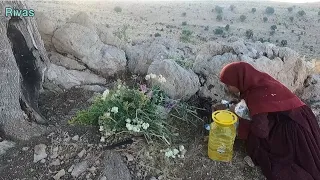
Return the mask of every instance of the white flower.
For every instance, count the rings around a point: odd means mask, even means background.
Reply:
[[[117,89],[121,89],[122,85],[120,83],[117,87]]]
[[[144,123],[143,122],[142,127],[144,130],[148,129],[149,125],[148,123]]]
[[[130,124],[128,123],[127,122],[126,127],[129,131],[133,130],[133,126]]]
[[[179,152],[179,150],[177,149],[173,149],[173,155],[177,155]]]
[[[137,123],[138,120],[136,118],[132,120],[133,123]]]
[[[132,130],[135,132],[140,132],[140,128],[139,128],[136,126],[134,126]]]
[[[170,150],[166,152],[165,151],[165,156],[168,157],[172,157],[173,156],[173,152]]]
[[[150,76],[151,79],[155,79],[157,76],[155,74],[151,73]]]
[[[128,117],[125,121],[128,123],[131,123],[131,121]]]
[[[112,107],[111,112],[114,113],[118,113],[118,107]]]
[[[139,121],[138,119],[137,124],[141,125],[145,122],[142,121]]]
[[[99,129],[99,131],[103,131],[104,130],[103,126],[100,126]]]
[[[103,135],[100,140],[100,142],[105,142],[105,137]]]
[[[179,151],[181,151],[185,150],[184,146],[182,145],[179,146]]]
[[[158,80],[160,83],[165,83],[166,81],[166,79],[161,75],[159,75]]]
[[[102,97],[102,99],[105,100],[107,96],[110,92],[109,89],[107,89],[103,92]]]
[[[150,80],[150,75],[146,75],[145,78],[145,80]]]

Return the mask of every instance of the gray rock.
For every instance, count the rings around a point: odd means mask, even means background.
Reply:
[[[166,83],[158,83],[158,81],[152,81],[153,84],[159,85],[159,87],[167,93],[171,98],[187,100],[196,93],[199,89],[200,85],[198,76],[191,70],[187,70],[183,68],[174,61],[175,60],[165,59],[167,60],[159,61],[154,61],[150,66],[148,70],[148,74],[152,73],[157,75],[161,75],[166,79]]]
[[[15,143],[10,141],[4,140],[0,142],[0,157],[2,154],[6,154],[4,153],[11,148],[13,148],[15,145]]]
[[[40,12],[36,12],[38,13],[35,13],[35,19],[37,23],[38,30],[44,43],[46,50],[48,50],[52,49],[53,45],[51,40],[54,32],[58,27],[56,20],[55,20],[52,18],[47,17],[44,13]]]
[[[96,85],[86,85],[79,87],[89,91],[97,92],[101,92],[105,91],[106,88],[102,86]]]
[[[46,148],[47,146],[44,144],[39,144],[35,146],[34,149],[34,158],[33,162],[35,163],[44,159],[47,157]]]
[[[59,179],[66,174],[65,170],[63,169],[59,171],[58,172],[53,178],[53,179],[57,180],[61,180]]]
[[[125,42],[116,36],[108,29],[104,27],[99,27],[97,31],[101,41],[105,44],[114,46],[121,49],[125,49],[126,45],[126,42]]]
[[[79,139],[79,135],[76,135],[72,137],[73,142],[74,141],[78,141]]]
[[[68,23],[75,23],[91,29],[94,30],[95,30],[95,25],[86,12],[79,12],[75,14],[68,20]]]
[[[45,74],[45,77],[51,82],[52,82],[57,85],[61,86],[66,89],[69,89],[75,86],[78,86],[92,84],[105,84],[106,80],[103,78],[91,73],[92,72],[86,71],[68,70],[62,66],[58,66],[54,64],[49,64],[48,69]]]
[[[75,60],[67,57],[55,52],[48,52],[48,56],[51,62],[57,65],[62,66],[68,69],[78,70],[82,70],[86,69],[86,67]]]
[[[68,23],[63,26],[55,31],[53,36],[52,38],[52,42],[54,46],[58,52],[63,53],[71,54],[80,59],[84,57],[89,55],[93,51],[98,51],[97,47],[101,46],[102,44],[96,32],[84,26],[74,23]]]
[[[57,166],[61,164],[60,159],[56,159],[50,163],[50,166]]]
[[[86,151],[84,148],[82,151],[78,153],[78,157],[81,158],[85,155]]]
[[[116,152],[110,151],[106,151],[105,153],[104,166],[101,176],[105,176],[106,178],[104,179],[109,180],[115,180],[113,179],[122,180],[131,180],[131,178],[130,173],[127,167],[122,160],[121,156]]]
[[[87,161],[83,161],[75,165],[71,173],[72,176],[76,178],[77,177],[81,174],[86,171],[89,166],[88,162]]]

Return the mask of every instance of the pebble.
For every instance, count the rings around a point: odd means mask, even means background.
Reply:
[[[83,157],[86,152],[86,150],[84,148],[82,151],[78,153],[78,157],[81,158]]]
[[[244,159],[245,162],[251,167],[255,167],[255,166],[252,160],[249,156],[246,156]]]
[[[157,180],[157,178],[153,177],[151,177],[150,180]]]
[[[79,136],[77,135],[76,135],[72,137],[73,142],[74,141],[78,141],[79,140]]]
[[[43,159],[39,162],[41,163],[45,163],[46,161],[46,159]]]
[[[66,174],[64,169],[60,170],[53,178],[53,179],[57,180],[61,180],[59,179]]]
[[[134,159],[133,155],[127,153],[125,154],[127,159],[129,162],[134,160]]]
[[[74,165],[72,165],[68,170],[69,173],[71,173],[74,167]]]
[[[51,158],[54,159],[58,157],[58,152],[59,148],[58,147],[54,147],[52,150],[52,153]]]
[[[108,179],[104,176],[99,179],[101,180],[106,180]]]
[[[90,171],[92,173],[94,173],[96,171],[96,167],[93,166],[87,170]]]
[[[34,149],[34,158],[33,162],[35,163],[44,159],[47,157],[46,148],[47,146],[44,144],[39,144],[35,146]]]
[[[29,150],[29,147],[24,147],[23,146],[22,151],[26,151]]]
[[[57,159],[50,163],[51,166],[56,166],[60,165],[60,161],[61,160]]]
[[[82,161],[84,162],[81,162],[75,165],[71,173],[71,174],[73,177],[77,177],[84,172],[85,172],[88,167],[88,162],[86,161]]]

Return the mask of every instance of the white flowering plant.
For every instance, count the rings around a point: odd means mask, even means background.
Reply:
[[[138,88],[129,88],[125,83],[118,81],[117,85],[112,89],[106,89],[101,95],[97,96],[92,105],[86,110],[81,111],[68,123],[75,124],[73,123],[88,125],[94,125],[99,126],[99,130],[101,133],[101,142],[105,142],[108,137],[122,133],[128,133],[134,135],[144,135],[147,140],[158,139],[167,144],[171,144],[172,140],[176,133],[173,132],[173,127],[171,126],[169,121],[171,110],[181,106],[179,101],[171,99],[161,90],[159,86],[153,86],[149,88],[144,84],[140,84]],[[166,79],[160,75],[150,74],[145,77],[147,81],[151,79],[156,79],[161,83],[165,83]],[[179,119],[185,119],[182,115]]]

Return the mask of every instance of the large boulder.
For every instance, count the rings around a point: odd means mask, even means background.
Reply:
[[[58,27],[57,21],[45,15],[44,13],[40,12],[36,12],[35,15],[35,19],[37,23],[38,30],[44,43],[46,50],[50,50],[53,49],[53,45],[51,40],[54,33],[54,32]]]
[[[272,44],[259,42],[253,43],[247,43],[240,39],[238,41],[227,43],[210,42],[204,45],[199,52],[196,58],[193,69],[200,77],[201,88],[200,89],[200,95],[204,97],[210,97],[219,100],[227,96],[224,90],[223,85],[219,80],[219,75],[222,68],[227,64],[232,62],[241,61],[247,62],[249,63],[259,70],[267,73],[288,87],[291,91],[295,92],[300,88],[307,76],[309,71],[305,61],[301,58],[297,52],[285,47],[278,47]]]
[[[126,49],[126,53],[128,58],[128,68],[131,73],[136,74],[144,75],[146,74],[151,63],[155,61],[161,61],[165,59],[173,59],[178,58],[185,59],[193,55],[191,48],[186,46],[182,44],[169,39],[160,38],[153,41],[143,42],[139,42],[131,47]]]
[[[120,72],[125,70],[127,60],[126,59],[125,52],[113,46],[105,45],[100,39],[96,32],[91,30],[88,28],[78,24],[72,23],[68,23],[54,32],[53,43],[58,52],[63,53],[70,54],[74,56],[78,59],[85,64],[93,71],[97,73],[106,77],[112,76]]]
[[[166,92],[171,98],[178,99],[187,100],[196,93],[199,89],[200,85],[198,76],[191,70],[187,70],[178,65],[174,60],[168,59],[165,60],[161,61],[154,61],[150,66],[148,70],[148,74],[152,74],[161,75],[166,79],[166,82],[162,83],[161,83],[157,81],[152,82],[160,86],[160,88]]]
[[[67,22],[70,23],[75,23],[91,29],[94,30],[95,30],[95,25],[91,20],[87,13],[82,11],[80,12],[79,12],[73,15]]]
[[[79,70],[83,70],[87,68],[83,65],[82,65],[77,61],[73,59],[62,55],[56,52],[48,52],[48,56],[50,60],[50,62],[60,66],[62,66],[68,69]]]
[[[76,86],[98,84],[102,84],[100,85],[106,84],[106,80],[103,78],[91,73],[92,72],[86,71],[69,70],[64,67],[55,65],[56,64],[50,64],[47,69],[45,73],[45,78],[54,84],[60,87],[65,89],[69,89]]]

